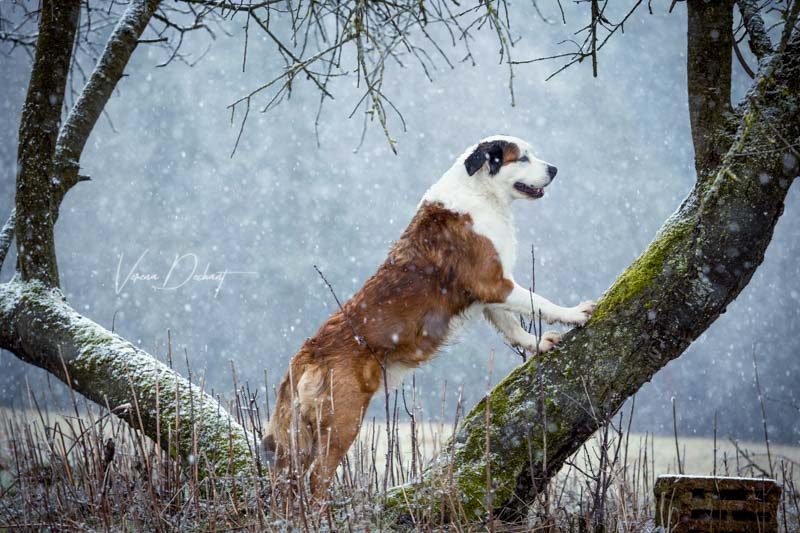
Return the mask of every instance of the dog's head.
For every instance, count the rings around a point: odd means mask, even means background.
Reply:
[[[532,148],[527,142],[515,137],[496,135],[485,139],[471,148],[458,160],[463,162],[468,179],[481,180],[483,186],[499,198],[514,199],[538,199],[544,195],[544,188],[551,183],[557,172],[556,167],[534,157]]]

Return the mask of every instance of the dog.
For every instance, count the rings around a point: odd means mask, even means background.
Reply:
[[[312,338],[307,339],[290,363],[290,367],[279,387],[275,409],[262,444],[278,472],[292,466],[295,472],[305,473],[310,469],[310,489],[315,500],[322,500],[339,464],[359,432],[362,419],[374,394],[400,383],[403,375],[431,359],[445,342],[457,321],[481,314],[512,344],[534,352],[549,352],[561,339],[559,332],[546,332],[538,338],[521,327],[518,315],[539,316],[547,322],[583,326],[594,311],[594,302],[585,301],[573,307],[562,307],[515,283],[513,273],[517,250],[510,204],[517,199],[533,200],[544,197],[544,188],[555,179],[557,168],[534,157],[530,144],[516,137],[492,136],[469,148],[424,195],[411,222],[379,268],[363,287],[321,326]]]

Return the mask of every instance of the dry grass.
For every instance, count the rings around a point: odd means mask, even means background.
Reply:
[[[39,411],[33,402],[28,410],[0,410],[0,524],[5,527],[28,530],[192,530],[215,531],[240,530],[355,530],[392,528],[381,520],[380,503],[385,487],[408,481],[444,446],[453,428],[449,422],[416,420],[414,426],[396,416],[388,430],[385,424],[369,420],[339,473],[334,492],[334,503],[321,514],[314,511],[304,491],[290,499],[273,497],[280,484],[257,479],[210,483],[198,479],[191,465],[177,463],[145,437],[97,406],[77,401],[70,412]],[[531,510],[530,523],[517,525],[524,530],[536,526],[564,531],[646,531],[652,528],[654,475],[679,471],[674,437],[628,434],[612,424],[599,432],[566,465]],[[771,470],[764,444],[736,442],[701,438],[683,438],[679,440],[682,471],[700,474],[761,475]],[[798,524],[797,482],[800,448],[771,445],[772,469],[786,490],[781,508],[783,528],[791,532]],[[449,525],[456,530],[485,530],[488,525],[465,522]],[[427,524],[433,530],[442,524]]]
[[[754,463],[753,472],[756,476],[768,470],[766,446],[763,442],[741,441],[733,441],[729,439],[722,439],[717,442],[717,457],[716,474],[721,475],[730,475],[747,470],[744,455],[746,454]],[[651,451],[650,459],[654,471],[658,474],[678,473],[674,437],[633,433],[629,435],[630,447],[638,451],[646,445]],[[700,437],[679,437],[681,449],[681,461],[685,471],[700,475],[714,475],[714,442],[712,438]],[[452,425],[432,422],[422,425],[419,431],[423,457],[434,457],[445,444],[452,431]],[[372,434],[376,436],[377,456],[382,457],[386,454],[385,424],[376,423],[374,430],[369,423],[362,429],[359,441],[363,448],[369,448]],[[800,464],[800,447],[771,444],[771,452],[774,460]],[[411,428],[408,422],[399,422],[397,431],[399,447],[403,452],[402,461],[410,462],[411,454]],[[600,436],[599,432],[588,442],[589,456],[595,463]],[[385,465],[381,463],[375,466],[381,474]],[[800,482],[800,468],[795,473],[795,480]]]

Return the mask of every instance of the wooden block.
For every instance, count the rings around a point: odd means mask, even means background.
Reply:
[[[655,524],[673,533],[741,533],[777,533],[777,510],[782,490],[775,480],[762,478],[722,477],[679,475],[663,475],[658,477],[655,485],[656,509]]]

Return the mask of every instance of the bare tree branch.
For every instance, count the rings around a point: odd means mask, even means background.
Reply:
[[[786,15],[786,20],[777,52],[782,53],[785,49],[792,34],[796,30],[796,26],[798,19],[798,15],[800,15],[800,0],[794,0]]]
[[[33,59],[38,33],[36,29],[39,12],[38,6],[33,6],[25,2],[15,2],[8,5],[0,5],[0,43],[6,43],[10,44],[8,52],[9,56],[17,48],[22,48]]]
[[[755,79],[755,73],[752,69],[747,62],[740,49],[738,44],[737,39],[733,38],[733,46],[735,54],[741,66],[745,72],[751,79]]]
[[[759,60],[768,56],[773,52],[773,47],[769,37],[764,27],[764,23],[760,13],[759,6],[757,0],[736,0],[746,29],[750,37],[749,42],[750,49]]]
[[[181,2],[188,4],[201,5],[213,9],[217,9],[221,11],[223,15],[227,12],[233,13],[240,12],[250,12],[277,4],[286,2],[283,0],[270,0],[253,2],[252,0],[236,2],[221,0],[178,0]]]
[[[55,186],[53,208],[55,218],[61,201],[68,190],[81,180],[78,174],[80,158],[88,138],[113,91],[123,74],[125,68],[143,33],[161,0],[133,0],[117,23],[90,77],[60,130],[57,140],[54,161],[54,181]]]
[[[287,98],[299,78],[312,82],[320,94],[320,110],[325,100],[334,98],[328,84],[333,78],[356,75],[356,85],[364,91],[354,110],[364,113],[364,125],[373,120],[379,124],[392,150],[396,150],[396,142],[391,134],[393,115],[401,128],[405,129],[405,118],[392,102],[383,85],[387,64],[392,62],[403,66],[407,56],[418,63],[429,78],[436,67],[434,59],[441,57],[446,65],[453,66],[440,40],[449,40],[452,47],[463,45],[467,53],[465,59],[472,58],[469,46],[473,31],[485,28],[496,35],[500,49],[500,60],[509,66],[509,93],[514,104],[512,48],[515,42],[511,33],[506,0],[483,2],[463,8],[446,0],[411,0],[364,2],[360,0],[313,0],[309,3],[288,3],[283,13],[276,5],[252,2],[224,3],[231,18],[241,12],[256,24],[245,26],[246,35],[256,30],[264,33],[275,45],[285,64],[281,73],[231,104],[233,118],[239,104],[243,107],[234,152],[257,94],[267,100],[261,111],[266,112]],[[290,18],[290,23],[279,24],[275,21],[277,13]],[[212,0],[208,2],[189,0],[192,4],[220,5]],[[444,30],[433,32],[428,29],[434,25]]]
[[[579,30],[575,34],[586,33],[585,38],[581,44],[572,39],[565,40],[558,44],[571,44],[577,47],[575,51],[536,58],[530,60],[512,61],[511,64],[524,64],[555,59],[568,59],[568,61],[547,77],[548,81],[568,68],[591,57],[593,76],[597,77],[598,60],[597,56],[599,51],[603,48],[612,36],[618,31],[624,32],[624,25],[641,4],[643,0],[637,0],[634,4],[626,13],[619,22],[613,23],[606,18],[605,11],[609,3],[608,0],[603,1],[602,8],[596,0],[590,0],[590,23]],[[598,33],[604,29],[606,33],[602,40],[598,44]]]
[[[79,314],[66,303],[60,290],[46,286],[39,282],[13,281],[0,286],[0,347],[12,352],[24,361],[43,368],[83,395],[101,405],[107,405],[133,427],[142,431],[174,456],[186,459],[193,453],[203,476],[254,476],[256,471],[253,453],[257,439],[251,435],[213,398],[152,356]],[[170,442],[176,448],[167,449]]]

